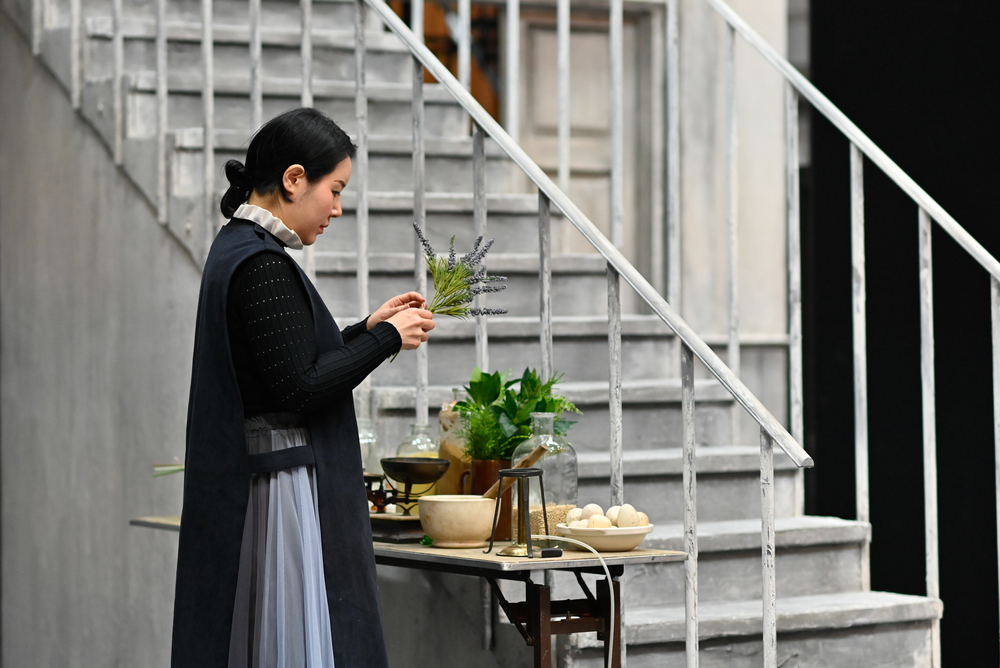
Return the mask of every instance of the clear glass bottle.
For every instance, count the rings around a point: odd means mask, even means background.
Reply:
[[[375,435],[373,422],[368,419],[357,419],[361,455],[362,461],[365,471],[369,471],[369,459],[373,453],[377,453],[377,440]]]
[[[439,445],[430,435],[430,424],[411,424],[411,433],[400,442],[396,452],[396,457],[428,457],[435,458],[439,457]]]
[[[533,436],[516,448],[512,457],[512,467],[540,447],[547,449],[532,467],[541,469],[543,473],[541,481],[544,486],[549,532],[555,532],[557,524],[564,523],[568,511],[576,506],[578,499],[578,463],[575,451],[568,441],[554,432],[554,422],[556,417],[555,413],[533,413]],[[528,498],[530,530],[533,535],[545,533],[545,525],[542,513],[541,486],[534,478],[529,484]],[[516,543],[523,543],[524,539],[517,535],[517,515],[518,503],[515,484],[512,502],[512,535]]]

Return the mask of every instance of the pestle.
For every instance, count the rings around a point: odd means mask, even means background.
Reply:
[[[519,461],[513,468],[530,468],[548,451],[545,445],[539,445],[526,456]],[[499,479],[483,494],[483,498],[492,499],[497,499],[499,488]],[[514,483],[514,479],[506,479],[503,492],[506,492]]]

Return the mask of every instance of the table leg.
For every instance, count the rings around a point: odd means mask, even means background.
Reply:
[[[529,583],[527,587],[527,600],[529,608],[529,633],[531,637],[534,654],[534,668],[551,668],[552,663],[551,640],[551,615],[550,588],[544,585]]]
[[[621,668],[622,650],[621,627],[621,591],[619,579],[613,579],[609,592],[609,584],[606,579],[602,579],[597,582],[597,595],[598,607],[605,620],[605,632],[598,637],[604,639],[604,648],[605,668]],[[610,621],[611,603],[612,599],[614,603],[615,618],[613,628],[607,628]],[[608,641],[613,637],[613,646]]]

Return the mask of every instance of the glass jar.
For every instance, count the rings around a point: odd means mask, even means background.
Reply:
[[[396,452],[396,457],[426,457],[437,458],[439,455],[439,448],[438,444],[430,435],[430,424],[411,424],[411,433],[400,442]]]
[[[357,419],[359,439],[362,462],[365,469],[367,472],[370,455],[377,452],[376,437],[372,420],[366,419]]]
[[[545,518],[542,513],[541,487],[544,486],[548,531],[553,535],[557,524],[565,523],[567,513],[578,504],[578,463],[575,451],[568,441],[554,432],[554,422],[556,417],[555,413],[533,413],[533,436],[516,448],[512,457],[512,466],[516,467],[518,463],[539,447],[544,447],[546,451],[531,467],[542,469],[541,485],[533,479],[529,485],[528,498],[530,532],[534,535],[545,533]],[[512,536],[515,542],[523,543],[524,539],[518,535],[518,502],[515,484],[512,502]]]

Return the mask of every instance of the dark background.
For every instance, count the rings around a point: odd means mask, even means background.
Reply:
[[[923,0],[813,0],[811,7],[811,77],[815,85],[996,257],[1000,255],[1000,208],[997,201],[997,89],[1000,84],[996,29],[1000,22],[1000,3],[952,3]],[[943,665],[996,666],[1000,661],[998,639],[997,559],[989,295],[989,276],[935,224],[933,246],[936,355],[940,572],[945,614],[942,625]],[[867,159],[865,164],[868,360],[873,589],[915,594],[925,594],[920,392],[917,207]],[[848,142],[829,122],[813,112],[813,164],[803,172],[803,268],[806,395],[806,446],[815,457],[816,468],[807,474],[807,511],[812,513],[854,518],[853,406]]]

